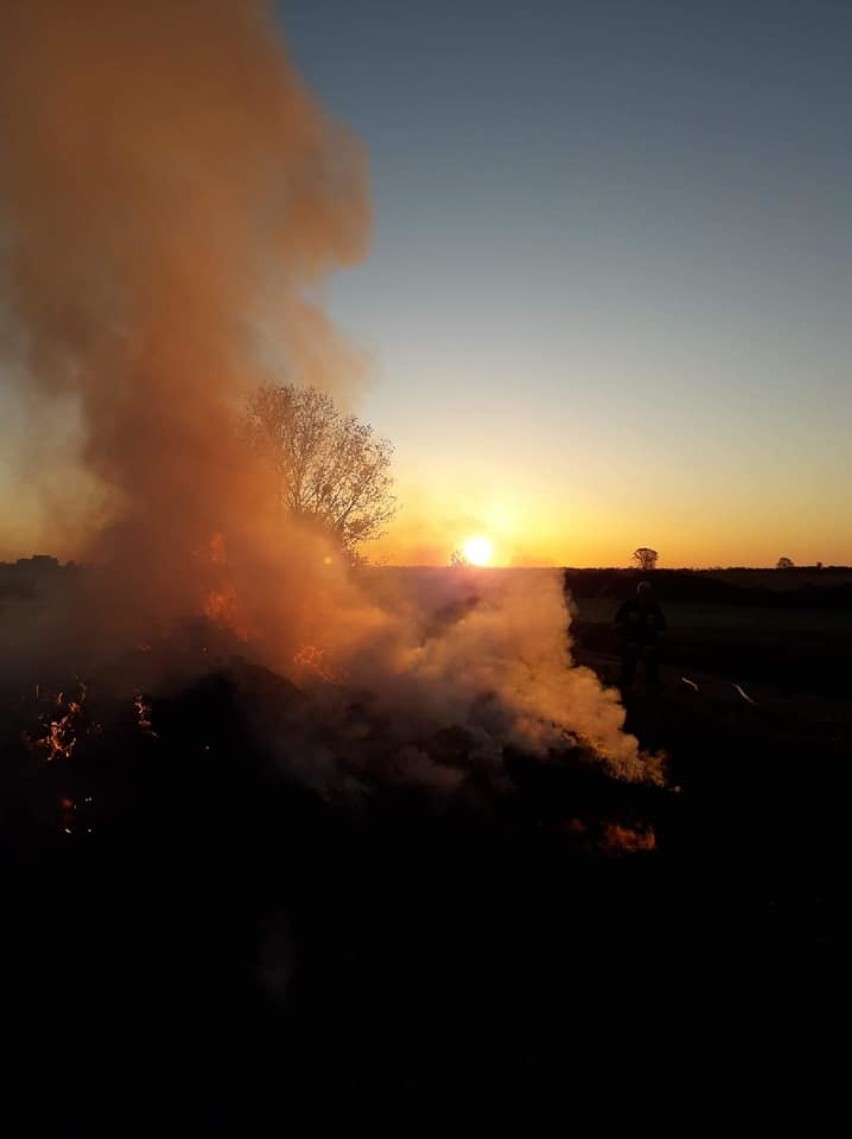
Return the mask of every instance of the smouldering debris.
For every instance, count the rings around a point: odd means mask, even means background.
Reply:
[[[312,644],[306,644],[293,656],[293,663],[299,671],[310,673],[327,682],[333,683],[341,679],[329,662],[327,653],[324,649]]]
[[[140,692],[136,694],[133,701],[138,717],[138,721],[139,727],[146,733],[157,739],[157,734],[152,729],[152,706],[149,700]]]
[[[46,762],[52,762],[60,758],[69,760],[73,754],[80,735],[92,728],[86,721],[84,708],[87,692],[86,686],[81,683],[78,687],[76,698],[66,700],[65,691],[61,691],[50,701],[52,710],[39,713],[38,718],[40,734],[32,741],[35,747],[47,750]],[[41,685],[35,685],[36,702],[42,704],[47,701]]]
[[[614,822],[608,822],[604,824],[601,846],[603,853],[612,856],[654,851],[656,847],[656,835],[653,827],[649,824],[629,826]]]

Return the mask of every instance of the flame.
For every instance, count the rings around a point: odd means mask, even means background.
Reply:
[[[249,629],[239,601],[238,592],[228,577],[228,558],[225,537],[221,532],[216,532],[212,536],[208,545],[207,556],[210,564],[216,568],[218,580],[215,586],[208,592],[202,607],[205,616],[210,620],[228,629],[243,641],[249,640]]]
[[[157,734],[152,729],[152,706],[149,700],[141,693],[137,693],[133,701],[138,717],[138,724],[142,731],[156,738]]]
[[[638,824],[634,827],[624,825],[614,822],[606,822],[603,826],[601,845],[603,852],[609,855],[614,856],[644,852],[650,852],[656,849],[656,835],[653,827],[649,824]]]
[[[78,731],[86,692],[85,687],[80,685],[79,699],[66,702],[64,692],[59,692],[54,701],[54,706],[61,714],[52,716],[46,723],[47,730],[45,735],[35,741],[35,745],[46,749],[48,763],[60,758],[70,759],[77,743]],[[37,691],[40,696],[41,688],[37,685]]]
[[[216,532],[212,537],[209,544],[209,555],[211,563],[218,566],[227,564],[227,559],[225,541],[224,535],[220,532]]]
[[[324,648],[311,644],[306,644],[299,649],[293,657],[293,663],[297,670],[303,673],[309,673],[327,682],[336,683],[343,681],[343,677],[332,665]]]
[[[209,619],[228,628],[243,640],[248,639],[248,632],[242,619],[236,590],[231,585],[225,585],[208,593],[203,606],[204,615]]]

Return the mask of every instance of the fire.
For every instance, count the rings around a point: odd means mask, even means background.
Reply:
[[[606,822],[603,827],[601,847],[604,853],[614,856],[644,852],[650,852],[656,849],[656,836],[653,826],[639,823],[635,826],[627,826],[614,822]]]
[[[47,749],[47,762],[52,762],[58,758],[71,759],[82,727],[82,716],[86,693],[85,686],[81,685],[78,694],[78,698],[66,701],[64,692],[59,692],[54,701],[54,712],[49,718],[43,714],[40,718],[46,730],[45,734],[35,741],[35,746]],[[37,699],[41,701],[41,686],[36,686]]]
[[[223,534],[219,532],[213,534],[208,546],[207,556],[211,565],[216,567],[218,580],[215,586],[208,592],[203,605],[204,615],[210,620],[228,629],[242,640],[249,640],[249,634],[247,625],[240,606],[236,587],[227,579],[228,563],[226,542]]]
[[[342,678],[330,663],[326,650],[312,644],[306,644],[293,656],[293,663],[299,671],[309,673],[329,683],[339,682]]]
[[[210,592],[205,600],[203,608],[205,617],[232,630],[246,640],[246,632],[240,616],[239,606],[236,591],[233,587],[226,585]]]
[[[213,565],[225,565],[227,561],[225,542],[224,535],[220,532],[216,532],[210,540],[209,549],[209,554],[210,560]]]
[[[146,733],[156,738],[156,734],[152,729],[152,707],[150,701],[141,693],[137,693],[133,701],[138,717],[138,723],[140,728]]]
[[[616,701],[585,669],[569,670],[563,578],[557,571],[529,583],[500,574],[451,575],[450,596],[426,582],[421,603],[374,602],[328,558],[327,545],[298,520],[281,518],[281,498],[263,465],[241,445],[235,414],[240,396],[264,371],[264,360],[283,360],[294,382],[351,392],[350,354],[317,306],[326,274],[364,256],[369,230],[366,169],[359,147],[313,103],[256,4],[191,1],[120,6],[121,18],[101,19],[108,6],[47,0],[13,5],[12,36],[0,35],[0,122],[6,143],[0,178],[4,305],[20,324],[9,342],[36,366],[7,368],[37,418],[23,434],[47,486],[61,485],[67,447],[47,447],[59,392],[79,414],[80,460],[94,493],[80,496],[81,527],[75,554],[96,565],[108,604],[91,606],[93,629],[81,626],[83,660],[200,615],[259,647],[278,666],[330,684],[355,679],[375,696],[395,733],[416,743],[454,725],[471,723],[489,757],[511,739],[541,756],[564,743],[574,725],[619,773],[647,777]],[[78,765],[94,728],[82,701],[61,699],[39,717],[39,756]],[[487,565],[495,558],[490,538],[476,534],[465,541],[462,564]],[[323,500],[337,495],[336,456],[331,456]],[[623,847],[654,840],[637,831],[611,837]],[[136,705],[140,731],[152,730],[145,700]],[[270,331],[270,344],[255,343],[259,327]]]

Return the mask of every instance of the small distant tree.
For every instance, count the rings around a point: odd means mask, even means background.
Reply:
[[[285,385],[264,385],[247,400],[245,420],[249,441],[267,460],[275,481],[275,492],[283,510],[296,518],[317,522],[328,528],[349,558],[357,562],[360,544],[383,537],[384,527],[397,511],[390,466],[394,449],[388,440],[376,438],[372,426],[359,422],[354,415],[342,415],[329,395],[314,389]]]
[[[656,550],[646,547],[640,547],[633,552],[632,559],[635,564],[640,570],[645,571],[655,570],[659,556]]]
[[[789,557],[782,557],[777,560],[776,569],[781,570],[790,570],[795,568],[794,563]]]
[[[460,548],[454,548],[450,555],[449,564],[452,567],[461,567],[469,565],[469,561]]]

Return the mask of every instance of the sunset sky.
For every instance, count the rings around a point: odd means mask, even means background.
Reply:
[[[393,442],[401,510],[386,539],[366,552],[380,562],[441,565],[472,535],[491,539],[496,563],[544,565],[626,565],[637,545],[653,546],[665,566],[772,565],[783,555],[798,563],[852,563],[852,66],[852,3],[834,0],[288,0],[275,8],[294,61],[320,103],[361,137],[371,166],[373,231],[368,259],[331,279],[326,306],[368,363],[356,413]],[[66,553],[64,502],[79,493],[58,462],[56,483],[11,474],[25,417],[9,386],[0,385],[0,558],[33,552]],[[61,457],[75,431],[66,406],[38,419],[44,455]]]
[[[636,545],[653,545],[666,565],[773,564],[781,554],[798,562],[852,562],[852,312],[851,6],[838,0],[741,0],[686,4],[676,0],[440,0],[420,4],[381,0],[290,0],[280,13],[297,65],[328,110],[355,128],[370,152],[374,197],[374,242],[370,260],[336,280],[330,297],[333,314],[371,356],[373,378],[358,411],[396,444],[402,513],[376,556],[404,562],[445,562],[452,546],[473,532],[491,535],[497,559],[562,564],[625,564]]]

